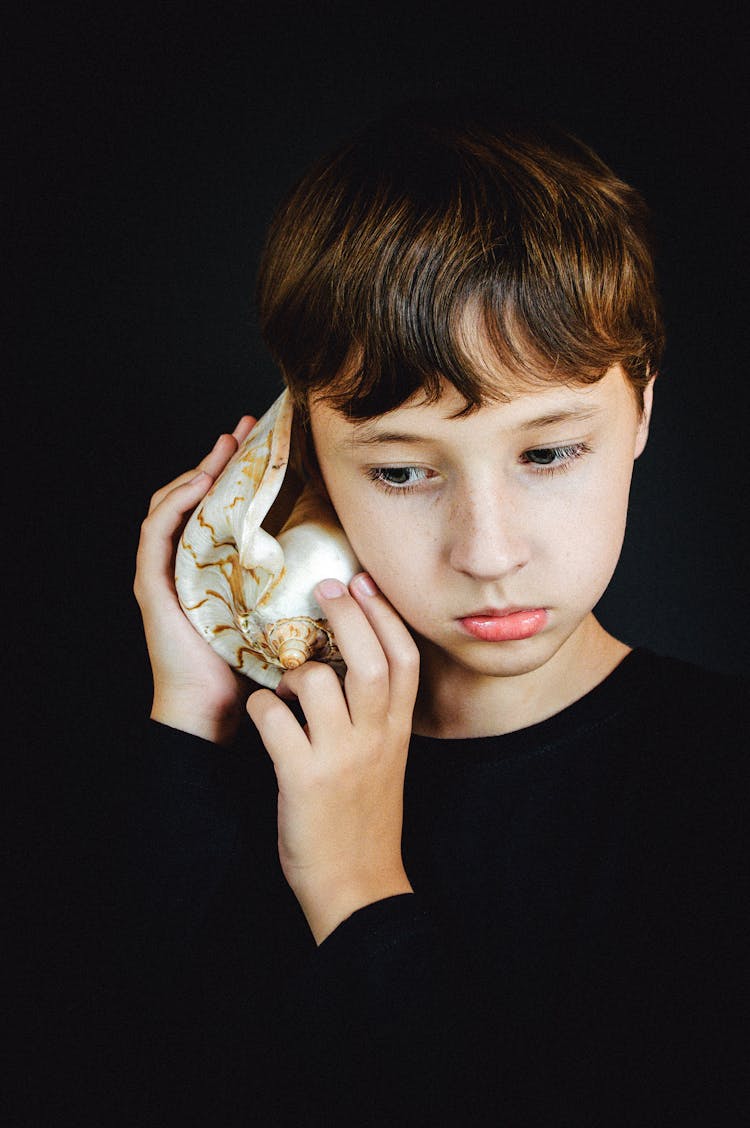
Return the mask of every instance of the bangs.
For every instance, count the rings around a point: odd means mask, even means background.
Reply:
[[[639,195],[620,180],[586,147],[570,137],[426,125],[417,118],[394,129],[384,122],[318,165],[297,187],[273,223],[258,282],[263,335],[279,363],[296,404],[304,412],[311,394],[356,420],[389,412],[421,392],[427,402],[438,399],[447,380],[466,401],[466,411],[550,383],[592,383],[619,362],[638,392],[654,373],[663,338],[644,205]]]

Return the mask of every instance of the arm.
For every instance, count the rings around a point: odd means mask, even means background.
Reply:
[[[470,969],[452,948],[405,874],[401,851],[404,776],[418,676],[418,651],[406,627],[367,576],[358,576],[349,588],[324,582],[315,595],[332,626],[348,668],[343,688],[331,668],[310,662],[284,675],[276,694],[262,689],[251,696],[247,706],[273,761],[279,788],[279,850],[283,872],[303,911],[318,948],[304,964],[290,999],[289,1027],[309,1031],[305,1083],[313,1091],[335,1071],[334,1086],[354,1122],[364,1094],[377,1123],[417,1122],[429,1112],[435,1123],[453,1100],[457,1111],[469,1111],[481,1088],[474,1080],[480,1068],[464,1026]],[[298,698],[307,723],[300,726],[283,699]]]
[[[117,875],[114,880],[113,906],[124,940],[130,945],[129,966],[138,960],[187,965],[197,951],[214,943],[211,931],[218,910],[224,915],[227,929],[244,929],[244,943],[252,948],[260,969],[277,943],[267,922],[278,912],[283,918],[291,901],[276,862],[276,789],[271,766],[253,732],[241,733],[245,700],[253,684],[233,671],[202,638],[182,613],[174,585],[174,557],[177,542],[188,516],[252,428],[255,419],[245,415],[231,434],[222,435],[201,463],[155,493],[142,527],[134,588],[142,613],[155,687],[151,717],[126,734],[119,751],[121,778],[113,790],[118,797]],[[291,922],[290,950],[300,939],[298,921]],[[241,910],[247,902],[255,906],[255,915]]]
[[[103,852],[99,936],[88,974],[95,1013],[89,1023],[92,1040],[104,1047],[110,1060],[101,1068],[107,1112],[109,1095],[118,1093],[118,1105],[133,1104],[132,1123],[144,1112],[139,1101],[165,1103],[163,1123],[177,1115],[171,1102],[184,1100],[191,1117],[199,1108],[218,1109],[223,1091],[222,1071],[241,1066],[249,1085],[259,1085],[267,1066],[265,1046],[276,1044],[274,987],[311,945],[303,920],[278,871],[276,856],[276,793],[272,768],[259,745],[239,732],[251,683],[235,674],[203,640],[181,612],[174,585],[174,552],[184,523],[251,428],[253,419],[245,416],[232,435],[223,435],[199,465],[155,493],[142,528],[134,588],[142,613],[154,681],[152,716],[118,738],[107,828],[108,846]]]
[[[331,625],[348,668],[343,689],[333,669],[312,661],[285,673],[275,694],[263,689],[250,696],[247,708],[274,763],[279,790],[279,854],[283,872],[301,907],[318,945],[351,913],[382,898],[412,891],[401,857],[404,777],[418,677],[418,652],[409,632],[367,575],[361,574],[352,579],[349,592],[338,580],[327,580],[318,585],[315,595]],[[281,698],[298,698],[307,722],[303,728]]]

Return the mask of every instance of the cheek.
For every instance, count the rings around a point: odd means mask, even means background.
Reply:
[[[365,505],[359,497],[342,496],[333,503],[347,537],[362,567],[369,572],[378,583],[393,570],[404,571],[409,559],[414,556],[412,539],[404,537],[403,523],[393,506],[387,509],[369,500]]]
[[[425,601],[425,585],[430,583],[434,562],[434,529],[424,536],[413,520],[401,515],[393,502],[387,508],[374,504],[364,506],[360,503],[338,514],[357,558],[385,596],[405,617],[411,616]]]
[[[404,590],[419,585],[420,579],[429,569],[429,562],[425,553],[425,545],[411,532],[407,532],[401,527],[377,527],[373,525],[366,534],[358,536],[355,551],[360,561],[384,591],[386,584]]]
[[[602,488],[591,489],[580,505],[571,510],[560,532],[560,543],[565,545],[564,562],[567,571],[581,586],[603,590],[611,577],[619,558],[626,525],[629,478],[625,480],[616,475]]]

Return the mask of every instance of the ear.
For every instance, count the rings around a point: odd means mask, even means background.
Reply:
[[[653,395],[655,376],[652,376],[644,390],[643,399],[643,408],[640,417],[637,430],[635,447],[634,458],[638,458],[642,453],[645,448],[648,437],[653,404]]]

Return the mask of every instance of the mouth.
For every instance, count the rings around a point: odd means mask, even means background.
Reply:
[[[548,611],[543,608],[524,608],[510,607],[501,609],[491,608],[473,612],[456,620],[466,633],[480,640],[497,642],[522,640],[532,637],[541,631],[548,621]]]

